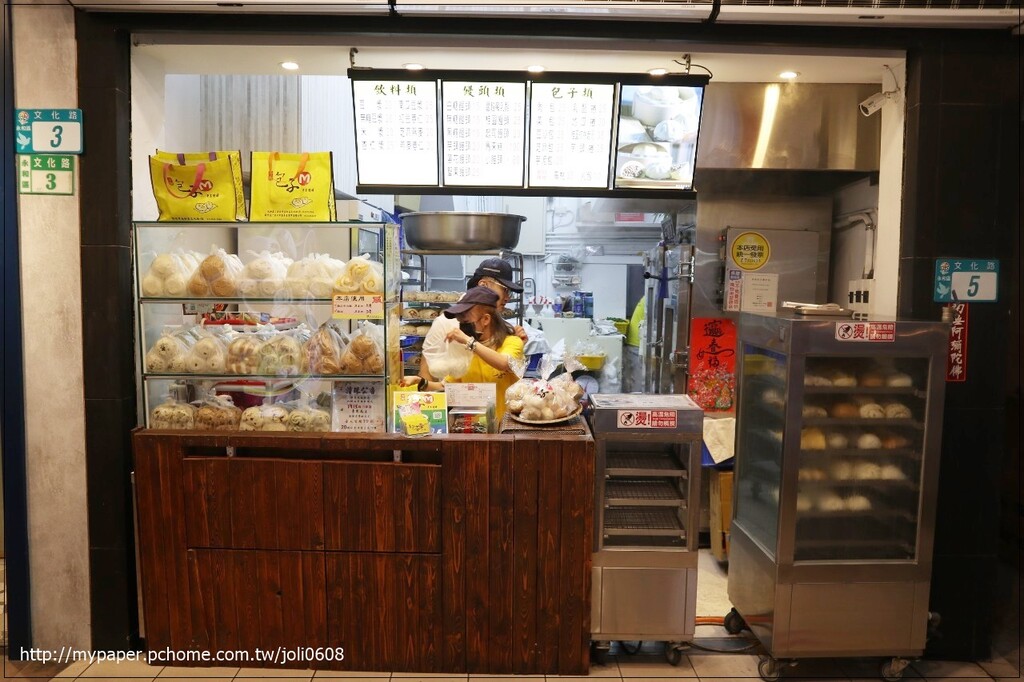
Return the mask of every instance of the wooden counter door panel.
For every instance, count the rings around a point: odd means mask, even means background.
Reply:
[[[212,457],[208,458],[184,458],[183,464],[185,520],[188,547],[199,548],[318,550],[324,547],[322,466],[320,462],[260,459]]]
[[[357,670],[441,672],[442,618],[440,575],[440,557],[435,555],[384,553],[330,553],[326,553],[328,647],[345,647],[343,668]]]
[[[273,651],[280,647],[323,647],[327,641],[324,554],[319,552],[300,552],[213,550],[188,550],[188,561],[193,648],[212,651],[244,650],[249,652],[253,668],[274,665],[267,662],[256,663],[256,648]],[[305,661],[296,661],[286,667],[310,668],[318,664]]]
[[[440,553],[440,519],[441,497],[439,465],[415,464],[348,462],[324,462],[325,546],[327,550],[385,552]]]

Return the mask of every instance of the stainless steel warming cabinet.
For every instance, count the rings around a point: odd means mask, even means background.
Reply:
[[[777,316],[741,315],[739,326],[737,457],[728,588],[735,609],[726,616],[726,628],[734,632],[747,625],[768,651],[758,670],[766,681],[779,678],[783,662],[806,657],[883,656],[880,672],[885,679],[899,679],[908,660],[923,653],[929,621],[928,599],[931,573],[946,360],[949,325],[936,322],[807,318],[782,311]]]
[[[593,567],[592,636],[599,654],[612,641],[665,641],[667,659],[675,665],[682,659],[679,644],[693,640],[696,619],[697,541],[699,516],[700,464],[703,412],[687,395],[594,394],[592,422],[596,448],[595,510],[596,514]]]

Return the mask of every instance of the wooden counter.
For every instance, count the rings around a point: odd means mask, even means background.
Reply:
[[[344,647],[344,660],[297,660],[288,667],[354,670],[509,674],[588,674],[590,622],[590,571],[593,529],[594,441],[588,436],[533,434],[407,438],[386,434],[253,434],[137,430],[133,436],[146,643],[148,650],[247,650],[252,659],[242,667],[272,667],[255,661],[255,649],[275,650],[279,647]]]

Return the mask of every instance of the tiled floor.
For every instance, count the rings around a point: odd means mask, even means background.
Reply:
[[[434,675],[427,674],[280,670],[243,668],[190,668],[149,666],[139,662],[89,664],[84,662],[61,666],[9,661],[4,657],[4,678],[78,678],[86,682],[121,681],[158,682],[175,678],[196,682],[277,678],[303,679],[342,678],[349,682],[536,682],[581,680],[586,678],[547,676]],[[603,663],[591,665],[589,678],[599,678],[601,682],[660,682],[712,680],[721,681],[758,679],[757,643],[744,636],[729,636],[721,626],[699,626],[696,639],[676,667],[667,663],[660,643],[646,643],[637,655],[628,655],[616,647]],[[903,674],[907,682],[941,681],[958,679],[1007,680],[1020,678],[1019,603],[1004,615],[1003,626],[997,634],[993,660],[976,663],[929,661],[915,661]],[[783,670],[783,679],[818,680],[878,680],[879,659],[810,659]],[[726,593],[727,571],[707,551],[702,550],[699,559],[700,577],[697,600],[697,616],[724,616],[730,607]],[[1019,570],[1014,572],[1005,579],[1019,579]]]
[[[435,675],[403,673],[374,673],[252,669],[248,668],[192,668],[154,667],[139,663],[80,663],[69,666],[45,666],[4,660],[4,677],[26,679],[77,678],[85,682],[101,682],[107,680],[154,682],[177,678],[193,682],[279,678],[302,679],[343,678],[348,682],[384,682],[510,682],[545,682],[549,680],[568,681],[585,678],[546,676]],[[670,666],[661,653],[641,653],[634,656],[622,655],[609,657],[605,664],[592,666],[590,679],[657,682],[713,680],[720,681],[758,679],[757,668],[758,656],[750,654],[693,653],[683,656],[679,666]],[[853,680],[878,679],[878,661],[873,659],[817,659],[803,662],[783,672],[783,679],[816,680]],[[974,663],[920,661],[912,664],[903,675],[909,682],[940,681],[958,679],[1010,679],[989,674],[982,666]]]

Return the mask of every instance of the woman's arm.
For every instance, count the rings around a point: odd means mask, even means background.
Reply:
[[[479,342],[474,345],[472,352],[479,357],[487,364],[493,368],[500,371],[505,372],[510,370],[509,363],[509,356],[501,353]]]

